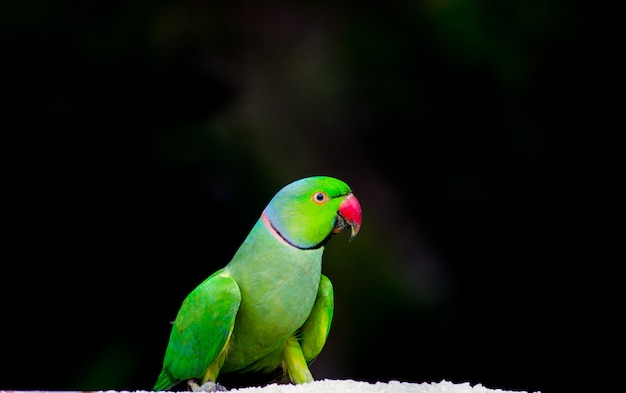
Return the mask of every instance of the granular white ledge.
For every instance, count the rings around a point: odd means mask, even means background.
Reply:
[[[486,387],[479,384],[472,385],[468,382],[462,383],[454,383],[444,380],[440,382],[428,383],[414,383],[395,381],[370,383],[361,381],[324,379],[298,385],[286,384],[272,384],[261,387],[251,387],[228,390],[232,393],[344,393],[530,393],[526,391],[512,391]],[[80,393],[76,391],[69,391],[65,392],[57,391],[52,392],[46,391],[14,391],[0,390],[0,393]],[[126,391],[102,390],[93,393],[154,393],[151,391]]]

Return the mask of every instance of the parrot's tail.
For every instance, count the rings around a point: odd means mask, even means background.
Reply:
[[[154,391],[165,391],[169,389],[175,385],[180,381],[173,378],[169,372],[165,370],[162,370],[154,386]]]

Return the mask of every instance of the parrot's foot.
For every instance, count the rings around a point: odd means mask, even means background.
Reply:
[[[202,385],[198,385],[197,381],[192,380],[188,380],[188,385],[193,392],[212,392],[227,391],[229,390],[222,385],[215,382],[209,381]]]

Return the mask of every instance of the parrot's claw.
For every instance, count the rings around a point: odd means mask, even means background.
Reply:
[[[197,381],[192,380],[188,380],[188,385],[193,392],[224,392],[229,390],[222,385],[218,383],[210,381],[207,382],[202,385],[198,385]]]

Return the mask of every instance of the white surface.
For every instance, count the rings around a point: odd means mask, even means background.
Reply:
[[[530,393],[523,391],[514,391],[488,388],[478,384],[472,386],[468,383],[455,383],[444,381],[433,383],[412,383],[395,381],[371,383],[351,380],[333,380],[327,379],[299,385],[285,384],[273,384],[262,387],[252,387],[228,390],[232,393],[353,393]],[[43,391],[14,391],[0,390],[1,393],[79,393],[75,391],[64,392],[58,391],[53,392]],[[153,393],[150,391],[120,391],[109,390],[91,393]]]
[[[479,384],[472,386],[468,383],[455,384],[447,381],[443,381],[436,383],[412,383],[395,381],[371,383],[349,380],[331,380],[327,379],[312,382],[307,384],[296,385],[286,384],[274,384],[261,387],[253,387],[229,390],[232,392],[243,393],[316,393],[320,392],[329,393],[479,393],[514,392],[498,389],[493,389],[487,388]],[[515,393],[527,393],[518,391]]]

